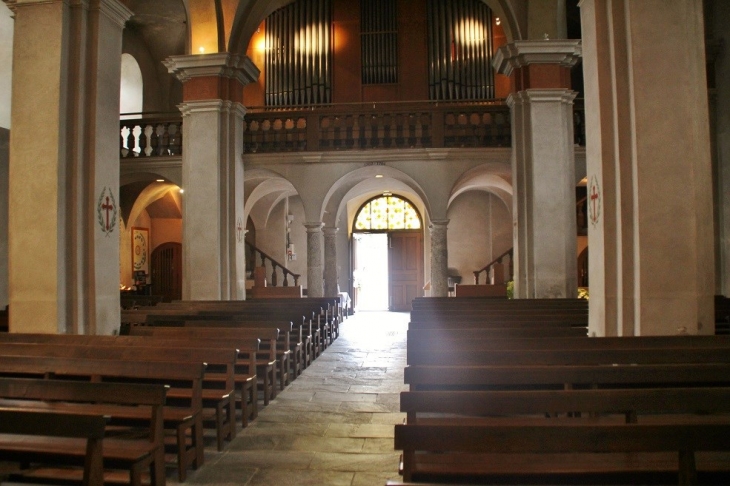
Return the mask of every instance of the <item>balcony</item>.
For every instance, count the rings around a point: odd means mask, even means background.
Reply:
[[[245,153],[320,152],[329,151],[423,148],[490,148],[511,146],[510,108],[501,100],[470,103],[414,102],[339,104],[304,107],[249,108],[245,117],[243,139]],[[120,158],[180,157],[182,153],[182,120],[179,114],[164,114],[155,113],[134,115],[120,121]],[[581,99],[574,104],[574,127],[575,145],[585,146],[584,107]]]

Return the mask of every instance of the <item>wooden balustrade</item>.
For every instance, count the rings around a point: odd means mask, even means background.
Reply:
[[[300,275],[292,272],[283,265],[248,241],[246,241],[247,253],[247,268],[252,269],[258,266],[266,268],[266,274],[271,276],[266,284],[274,287],[278,286],[279,280],[279,272],[282,276],[282,287],[289,287],[289,277],[293,277],[293,286],[299,285],[299,281]],[[257,265],[257,259],[261,263]]]
[[[120,158],[139,158],[173,156],[182,156],[182,117],[178,114],[141,114],[141,118],[120,120]]]
[[[244,152],[249,153],[267,153],[379,149],[498,147],[511,147],[511,120],[509,107],[500,100],[473,102],[407,102],[312,105],[308,107],[249,108],[244,120]],[[141,114],[140,118],[120,120],[120,158],[180,156],[182,152],[182,118],[175,114]],[[577,145],[585,146],[585,120],[583,102],[579,99],[574,106],[574,140]]]
[[[490,276],[496,264],[505,265],[505,259],[508,259],[507,267],[509,272],[504,280],[509,281],[513,280],[513,247],[508,250],[480,269],[473,272],[474,276],[474,285],[480,285],[480,277],[481,273],[486,272],[485,284],[489,284]],[[492,282],[495,284],[502,284],[505,282]]]

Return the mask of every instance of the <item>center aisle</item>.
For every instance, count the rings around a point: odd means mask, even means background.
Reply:
[[[201,484],[221,486],[344,485],[361,486],[384,485],[387,479],[400,479],[398,472],[399,452],[393,449],[394,424],[403,422],[405,414],[399,413],[399,392],[408,389],[403,383],[403,370],[406,364],[406,335],[409,313],[361,312],[349,318],[342,324],[340,337],[273,401],[260,411],[258,418],[238,435],[220,454],[206,447],[206,463],[200,470],[192,473],[185,484]],[[168,478],[168,483],[176,484],[173,478]]]

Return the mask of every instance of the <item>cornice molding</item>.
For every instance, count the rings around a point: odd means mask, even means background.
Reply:
[[[524,40],[507,44],[499,48],[492,62],[493,66],[498,73],[509,76],[515,70],[533,64],[555,64],[569,68],[575,65],[582,55],[581,40]]]
[[[117,0],[98,0],[99,11],[120,27],[124,29],[125,23],[135,14],[123,4]]]
[[[224,53],[172,56],[163,61],[169,73],[173,74],[183,83],[193,78],[214,76],[225,77],[235,79],[244,85],[257,81],[260,71],[248,57],[236,55],[224,52]]]

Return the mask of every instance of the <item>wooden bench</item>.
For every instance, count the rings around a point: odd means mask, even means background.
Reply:
[[[247,374],[256,376],[263,394],[264,405],[268,405],[269,401],[276,397],[277,369],[276,343],[278,339],[278,330],[267,328],[238,329],[238,337],[245,340],[258,339],[263,343],[268,342],[269,350],[268,356],[262,356],[256,355],[256,369],[247,369]],[[186,340],[195,340],[210,347],[227,346],[234,343],[229,339],[218,337],[219,333],[214,329],[179,327],[162,327],[134,326],[129,330],[133,336],[152,336],[156,338]],[[250,356],[247,354],[237,361],[237,366],[247,366],[251,364]]]
[[[0,376],[11,377],[47,378],[54,377],[67,379],[72,378],[94,381],[132,380],[136,382],[152,382],[164,384],[174,383],[176,388],[185,385],[190,389],[191,401],[189,406],[165,406],[163,410],[164,427],[174,431],[177,450],[178,474],[180,481],[185,481],[188,467],[199,468],[204,463],[203,446],[202,413],[202,384],[205,367],[204,363],[168,362],[148,362],[116,360],[40,357],[28,356],[0,356]],[[148,419],[147,413],[131,408],[127,412],[127,419],[134,421],[144,421]],[[190,443],[186,439],[189,435]]]
[[[234,382],[237,388],[236,404],[242,408],[242,421],[244,428],[248,423],[248,419],[255,419],[257,415],[256,384],[256,358],[260,340],[253,338],[241,339],[233,341],[231,337],[226,337],[226,342],[203,342],[199,339],[187,339],[181,336],[176,336],[180,339],[168,339],[163,337],[145,336],[114,336],[49,334],[29,333],[0,334],[0,343],[40,343],[97,346],[159,346],[169,348],[181,348],[215,346],[226,348],[237,349],[239,353],[234,370]],[[220,374],[206,372],[206,379],[222,381]],[[244,366],[240,365],[245,362]]]
[[[567,477],[588,478],[605,477],[609,483],[639,481],[662,474],[673,474],[679,477],[679,484],[696,484],[697,469],[725,472],[725,483],[730,469],[730,424],[590,424],[572,421],[539,425],[486,425],[478,424],[444,425],[396,425],[394,442],[396,450],[403,450],[403,476],[405,481],[434,476],[451,479],[474,476],[491,481],[507,478],[519,482],[544,482],[557,476],[562,482]],[[717,451],[726,453],[718,456]]]
[[[47,344],[35,343],[0,343],[0,355],[11,356],[35,356],[123,360],[155,362],[159,361],[172,362],[203,363],[207,365],[202,388],[203,419],[213,423],[216,434],[218,450],[222,450],[224,439],[235,439],[236,431],[235,426],[234,371],[238,350],[232,347],[224,348],[179,347],[173,348],[148,340],[131,346],[107,342],[97,339],[94,345],[62,343]],[[172,387],[167,394],[168,399],[188,402],[192,400],[191,389]],[[212,372],[225,377],[223,381],[207,379]],[[211,409],[210,417],[206,416],[206,409]]]
[[[83,464],[82,485],[87,486],[102,486],[104,482],[103,467],[103,442],[107,418],[98,414],[84,414],[52,413],[40,411],[0,409],[0,451],[4,460],[10,460],[24,464],[33,463],[52,464]]]
[[[163,434],[163,407],[165,403],[167,387],[159,385],[120,383],[94,383],[63,380],[0,378],[0,409],[81,415],[88,414],[105,416],[114,428],[113,435],[104,438],[104,446],[102,450],[104,469],[124,469],[129,484],[141,484],[143,472],[148,471],[151,485],[164,485],[166,481]],[[17,445],[17,450],[6,453],[8,458],[12,453],[17,461],[24,462],[22,455],[24,450],[31,449],[33,454],[48,453],[61,448],[63,454],[78,460],[84,457],[84,447],[76,441],[55,440],[50,443],[38,438]],[[148,438],[140,438],[140,431],[136,429],[127,437],[119,429],[118,420],[125,420],[133,407],[147,420],[142,423]],[[19,470],[18,474],[36,478],[73,479],[77,476],[77,471],[43,468]],[[114,477],[114,471],[109,471],[103,476],[109,480]],[[3,440],[0,438],[0,450],[3,450]],[[16,441],[5,443],[8,447]]]

